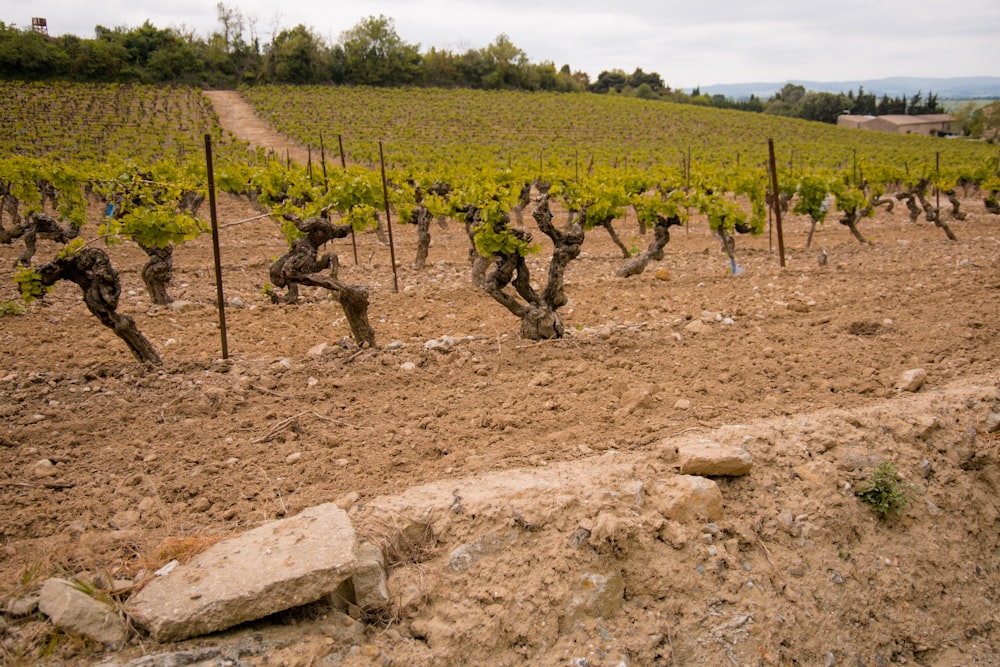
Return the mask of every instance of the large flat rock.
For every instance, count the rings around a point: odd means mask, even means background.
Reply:
[[[352,573],[357,564],[355,533],[346,513],[334,504],[330,503],[307,509],[294,517],[270,523],[231,539],[217,543],[187,563],[178,566],[167,574],[151,580],[131,601],[129,612],[157,641],[179,640],[216,631],[314,601],[336,590]]]

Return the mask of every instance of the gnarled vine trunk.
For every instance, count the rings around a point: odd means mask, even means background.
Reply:
[[[149,247],[139,243],[140,248],[148,255],[148,262],[144,265],[141,275],[152,303],[159,305],[168,305],[174,301],[168,293],[166,288],[172,278],[173,260],[172,255],[174,247],[170,245],[161,248]]]
[[[513,314],[521,319],[521,336],[529,340],[543,340],[562,337],[565,330],[557,309],[568,302],[564,292],[564,275],[569,262],[578,257],[584,240],[584,231],[581,224],[569,223],[563,231],[553,225],[547,197],[543,197],[533,212],[533,216],[542,232],[549,236],[555,246],[549,266],[548,282],[540,294],[532,288],[529,270],[523,256],[516,252],[494,254],[494,268],[486,278],[484,287],[491,296]],[[530,241],[530,233],[509,228],[509,216],[505,216],[502,225],[521,240]],[[506,285],[512,285],[517,296],[524,300],[524,304],[513,295],[505,291]],[[585,219],[582,214],[577,220]]]
[[[11,185],[7,182],[0,179],[0,233],[4,232],[3,219],[5,212],[10,219],[13,226],[18,227],[22,221],[19,210],[19,199],[10,191]]]
[[[430,225],[433,217],[426,207],[421,204],[414,209],[411,221],[415,224],[417,231],[417,251],[413,266],[417,269],[421,269],[425,268],[431,242]]]
[[[470,243],[469,252],[469,259],[471,270],[471,276],[473,285],[484,289],[486,285],[486,272],[490,265],[494,260],[490,257],[483,257],[478,251],[475,244],[475,228],[479,220],[479,209],[473,206],[469,206],[465,211],[465,217],[464,222],[468,238]]]
[[[338,262],[335,254],[327,253],[318,259],[318,252],[322,245],[335,238],[343,238],[350,234],[350,225],[334,225],[322,218],[311,218],[302,223],[295,221],[297,227],[307,234],[296,240],[291,250],[273,263],[269,271],[271,282],[278,287],[288,288],[284,298],[272,292],[271,298],[274,303],[296,304],[298,297],[298,284],[321,287],[337,293],[339,302],[343,308],[353,335],[359,346],[375,346],[375,336],[367,316],[369,302],[367,289],[359,285],[346,285],[337,279]],[[322,276],[318,272],[329,269],[331,276]]]
[[[628,259],[631,255],[630,251],[621,240],[614,229],[612,222],[613,222],[613,218],[608,218],[595,223],[595,226],[599,226],[606,229],[613,243],[621,250],[624,259]]]
[[[293,272],[290,277],[300,284],[325,288],[338,294],[338,301],[343,309],[356,342],[361,347],[375,347],[375,334],[368,318],[369,294],[367,289],[360,285],[347,285],[334,278],[317,274]]]
[[[998,192],[994,191],[984,198],[984,206],[987,212],[996,215],[1000,215],[1000,198],[998,198]]]
[[[856,209],[851,211],[845,211],[839,222],[841,224],[847,226],[851,233],[857,241],[864,244],[868,244],[869,242],[861,233],[857,225],[858,222],[863,215],[863,212]]]
[[[116,312],[121,290],[120,280],[105,251],[95,248],[85,248],[66,257],[57,259],[40,267],[38,272],[44,285],[50,286],[63,279],[69,280],[79,286],[83,292],[83,298],[88,310],[125,342],[133,356],[142,363],[161,364],[161,359],[144,335],[140,332],[131,316]]]
[[[641,274],[645,269],[649,262],[653,260],[660,260],[664,257],[663,249],[670,239],[669,232],[669,227],[682,224],[678,217],[666,217],[658,214],[653,227],[654,236],[646,250],[628,261],[615,272],[618,277],[629,277]]]
[[[957,194],[954,189],[944,192],[952,207],[952,217],[957,220],[962,221],[966,219],[966,214],[960,211],[960,201],[957,196]]]
[[[25,249],[15,261],[14,266],[29,266],[36,251],[36,242],[38,238],[48,239],[64,244],[76,238],[79,234],[80,230],[72,224],[63,225],[50,215],[40,212],[30,213],[23,222],[8,230],[0,231],[0,243],[10,244],[14,239],[23,238],[25,245]]]

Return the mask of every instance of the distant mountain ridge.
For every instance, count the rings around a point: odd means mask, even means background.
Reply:
[[[931,91],[940,99],[1000,99],[1000,76],[971,76],[946,78],[926,77],[893,77],[878,79],[826,82],[795,80],[773,83],[718,84],[700,87],[702,93],[713,95],[719,94],[733,99],[745,99],[753,95],[766,101],[785,85],[791,83],[805,87],[807,91],[836,93],[852,91],[856,92],[862,86],[866,93],[874,93],[879,97],[886,95],[890,97],[904,96],[909,97],[921,91],[925,97]]]

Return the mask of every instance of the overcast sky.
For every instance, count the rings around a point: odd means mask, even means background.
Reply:
[[[331,44],[339,41],[340,34],[366,17],[383,15],[392,19],[399,38],[425,52],[431,47],[458,52],[485,47],[503,33],[534,63],[549,61],[588,73],[593,81],[602,70],[621,69],[631,74],[636,68],[658,72],[670,87],[687,89],[715,84],[797,80],[838,81],[904,76],[942,77],[1000,75],[1000,1],[968,0],[957,5],[926,0],[845,0],[818,2],[807,0],[519,0],[382,0],[340,0],[335,2],[234,0],[224,3],[255,22],[255,32],[265,43],[276,29],[305,24]],[[137,27],[147,20],[159,28],[185,28],[205,37],[219,29],[216,0],[105,0],[97,3],[74,0],[3,0],[0,21],[27,29],[33,16],[46,17],[51,35],[74,34],[92,39],[96,25]]]

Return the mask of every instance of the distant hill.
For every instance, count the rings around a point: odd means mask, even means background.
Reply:
[[[893,77],[880,79],[826,82],[795,80],[789,82],[805,87],[807,91],[838,93],[858,90],[862,86],[866,92],[892,97],[911,96],[918,92],[936,94],[939,100],[950,99],[1000,99],[1000,77],[990,76],[938,78],[928,77]],[[701,87],[701,92],[711,95],[719,94],[733,99],[747,99],[751,94],[765,100],[771,97],[790,81],[783,82],[732,84],[720,84]]]

